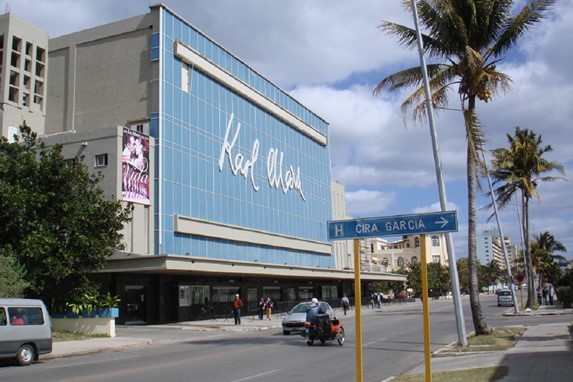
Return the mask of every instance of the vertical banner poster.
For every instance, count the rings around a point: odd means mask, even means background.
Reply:
[[[149,137],[128,128],[123,128],[122,174],[122,201],[131,202],[150,205],[149,192]]]

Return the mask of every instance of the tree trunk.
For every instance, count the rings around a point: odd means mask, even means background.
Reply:
[[[526,308],[531,308],[535,309],[539,307],[538,306],[534,285],[535,277],[535,273],[532,264],[529,235],[529,221],[528,206],[529,198],[525,195],[523,195],[522,203],[523,207],[523,215],[524,239],[525,243],[524,254],[526,270],[527,296]]]
[[[476,175],[476,164],[474,160],[469,142],[468,141],[467,156],[467,177],[468,199],[468,259],[469,293],[470,303],[474,328],[476,335],[487,334],[491,331],[486,322],[481,307],[479,297],[478,266],[476,243],[476,233],[477,229],[476,220],[476,208],[475,191],[477,182]],[[465,123],[472,123],[467,121]]]

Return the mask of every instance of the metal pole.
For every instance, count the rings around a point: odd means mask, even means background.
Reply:
[[[514,310],[515,314],[519,314],[519,310],[511,270],[509,259],[506,246],[504,240],[504,236],[498,212],[497,204],[496,203],[492,183],[488,168],[486,163],[485,156],[482,148],[482,156],[486,170],[489,187],[493,206],[498,228],[499,233],[501,240],[504,257],[505,264],[509,279],[508,283],[509,283],[510,288],[514,305]]]
[[[360,243],[359,239],[354,239],[354,262],[355,284],[354,292],[355,302],[355,325],[356,347],[356,382],[363,382],[362,357],[362,339],[361,316],[361,287],[360,274],[361,270],[360,263]]]
[[[436,173],[439,189],[440,203],[442,211],[447,211],[447,203],[446,194],[442,172],[442,167],[440,158],[436,131],[435,131],[430,89],[423,47],[422,38],[419,26],[416,0],[412,0],[413,15],[416,30],[417,40],[426,99],[426,107],[432,141],[433,150]],[[456,320],[458,339],[458,345],[465,347],[468,345],[466,336],[466,332],[461,303],[461,299],[455,254],[451,233],[446,233],[446,246],[448,255],[449,269]]]
[[[426,235],[421,233],[420,238],[421,262],[421,278],[423,302],[423,322],[425,365],[425,382],[432,382],[431,365],[430,327],[429,314],[429,303],[428,282],[428,276]]]

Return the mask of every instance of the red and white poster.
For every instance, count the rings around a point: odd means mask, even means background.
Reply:
[[[150,205],[149,192],[149,137],[130,129],[124,128],[123,133],[122,169],[122,197],[123,201]]]

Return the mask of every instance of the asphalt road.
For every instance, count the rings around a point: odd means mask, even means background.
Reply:
[[[131,327],[119,329],[127,334],[146,329],[146,336],[160,341],[150,346],[118,352],[49,360],[28,367],[0,366],[0,381],[72,381],[76,382],[101,381],[163,381],[252,382],[261,381],[285,382],[296,381],[355,381],[355,319],[343,320],[346,332],[346,341],[343,347],[332,341],[322,345],[307,346],[300,336],[284,336],[280,328],[259,332],[203,332]],[[363,316],[362,330],[363,346],[363,370],[364,382],[381,381],[391,376],[403,373],[424,362],[421,303],[404,304],[399,310],[374,312]],[[432,301],[430,308],[431,338],[432,351],[457,340],[453,305],[450,300]],[[514,324],[534,325],[538,323],[565,322],[570,317],[556,316],[534,317],[505,317],[501,314],[508,308],[497,308],[494,297],[482,297],[482,307],[490,325],[499,326]],[[467,296],[463,300],[467,332],[473,331]]]

